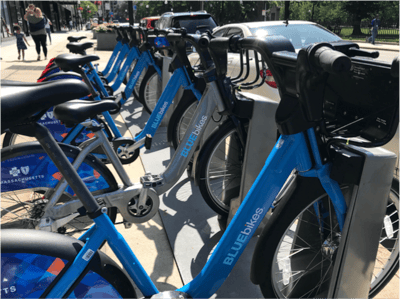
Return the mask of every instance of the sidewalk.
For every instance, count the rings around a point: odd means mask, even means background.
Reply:
[[[153,219],[143,224],[133,224],[130,229],[125,229],[122,224],[117,225],[117,229],[124,237],[132,249],[144,268],[152,279],[159,291],[173,290],[181,287],[183,284],[177,267],[159,214],[157,213]],[[67,53],[66,45],[68,36],[80,36],[84,35],[89,37],[83,41],[93,42],[96,47],[96,40],[92,40],[92,31],[82,31],[78,32],[72,31],[52,34],[52,45],[48,45],[48,53],[47,60],[43,60],[43,53],[42,60],[38,61],[33,41],[30,36],[26,39],[31,46],[26,51],[25,62],[17,59],[18,54],[15,41],[12,43],[2,43],[1,50],[1,79],[29,82],[35,82],[42,72],[50,59],[62,53]],[[139,182],[139,178],[145,174],[140,156],[135,162],[124,167],[133,183]],[[94,47],[86,51],[90,54],[95,54],[100,57],[99,64],[99,70],[104,69],[112,51],[96,51]],[[125,137],[132,137],[121,116],[118,116],[114,118],[118,128]],[[106,244],[102,250],[106,252],[110,257],[116,259],[112,252]],[[121,183],[112,166],[110,168],[119,183]],[[119,214],[116,222],[121,222],[122,218]],[[139,297],[142,296],[139,290],[136,290]]]
[[[364,41],[353,41],[359,44],[360,48],[364,49],[373,50],[377,50],[390,51],[399,52],[399,45],[384,43],[376,42],[375,45],[368,43]]]

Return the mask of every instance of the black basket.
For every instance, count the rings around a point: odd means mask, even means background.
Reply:
[[[350,137],[359,136],[373,143],[387,142],[386,140],[392,136],[396,130],[398,125],[399,103],[399,80],[390,74],[391,64],[380,61],[375,61],[368,59],[352,58],[353,66],[350,73],[338,76],[330,75],[324,90],[324,103],[323,107],[324,117],[326,121],[326,131],[329,136],[335,136]]]

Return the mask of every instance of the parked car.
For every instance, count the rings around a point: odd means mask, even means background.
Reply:
[[[324,27],[314,22],[302,21],[288,21],[288,25],[285,21],[265,21],[263,22],[254,22],[230,24],[215,28],[213,31],[213,36],[226,37],[234,35],[238,35],[242,37],[248,37],[253,36],[261,38],[273,35],[282,35],[291,41],[296,51],[298,51],[303,47],[316,42],[335,42],[342,41],[341,38]],[[277,87],[271,72],[267,69],[266,73],[265,84],[253,90],[247,90],[249,92],[264,96],[276,101],[280,101],[280,98]],[[239,74],[240,66],[240,54],[228,52],[228,75],[233,77]],[[250,82],[254,80],[256,74],[255,70],[254,57],[250,65],[250,76],[245,82]],[[198,55],[195,52],[188,57],[192,65],[198,64]]]
[[[139,24],[141,25],[139,26],[149,29],[154,29],[155,27],[156,22],[160,19],[160,16],[154,16],[150,17],[146,17],[141,19]]]
[[[162,15],[157,22],[155,26],[156,29],[175,28],[185,28],[187,32],[193,34],[197,33],[201,34],[207,30],[212,30],[217,27],[217,23],[214,19],[213,16],[205,11],[197,11],[195,12],[181,12],[179,13],[167,12]],[[193,51],[191,46],[188,42],[187,47],[188,52]],[[163,55],[172,55],[171,52],[164,51]]]

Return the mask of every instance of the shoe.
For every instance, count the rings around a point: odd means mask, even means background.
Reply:
[[[44,60],[47,60],[47,56],[46,57],[45,55]]]
[[[39,61],[41,57],[39,56],[41,55],[38,55],[37,60]]]
[[[25,61],[25,58],[21,59],[24,61]]]

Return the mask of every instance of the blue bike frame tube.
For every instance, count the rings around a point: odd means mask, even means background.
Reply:
[[[114,135],[115,139],[116,138],[122,137],[122,135],[117,127],[110,114],[108,111],[105,111],[101,113],[104,117],[107,123],[107,124],[111,130]],[[98,97],[93,98],[98,101],[102,101],[101,100],[100,96],[96,96]]]
[[[149,67],[148,66],[152,63],[153,60],[151,56],[148,52],[149,51],[144,51],[140,56],[130,77],[127,83],[124,92],[127,100],[130,97],[140,76],[144,69]],[[125,99],[121,99],[121,104],[125,103]]]
[[[110,73],[106,76],[105,77],[108,81],[109,82],[113,81],[117,73],[118,72],[123,61],[128,52],[129,52],[130,48],[128,44],[124,44],[122,48]]]
[[[269,156],[264,166],[232,220],[217,246],[212,255],[199,275],[192,281],[178,290],[187,293],[193,298],[208,298],[216,292],[226,279],[231,271],[260,223],[271,206],[286,180],[294,168],[302,171],[306,171],[312,167],[311,159],[303,133],[299,133],[294,135],[282,135],[279,139]]]
[[[99,76],[94,70],[92,63],[90,61],[90,66],[93,70],[92,72],[93,78],[92,80],[100,87],[100,91],[104,97],[108,97],[109,95],[107,91],[104,86],[104,85]]]
[[[311,171],[299,174],[305,177],[316,177],[320,179],[321,184],[329,196],[331,200],[334,207],[338,222],[340,230],[342,231],[344,226],[345,219],[345,215],[347,210],[347,205],[340,187],[338,183],[330,178],[331,162],[323,165],[321,159],[316,138],[313,128],[307,130],[308,139],[309,139],[315,163],[315,167]]]
[[[91,233],[85,233],[87,242],[81,250],[69,268],[63,276],[50,292],[47,298],[61,298],[69,289],[84,270],[93,255],[105,240],[107,240],[110,247],[121,262],[123,266],[145,297],[149,297],[159,292],[154,284],[120,233],[116,229],[107,215],[103,214],[94,219],[95,225],[90,228],[88,232]]]
[[[115,91],[119,88],[123,81],[127,73],[132,62],[140,57],[140,53],[138,49],[139,48],[134,47],[132,48],[131,48],[126,59],[122,68],[118,75],[118,76],[113,85],[111,85],[112,90]]]
[[[104,70],[100,72],[104,75],[102,76],[106,76],[109,72],[117,56],[121,49],[122,49],[123,45],[121,41],[118,41],[109,60]]]
[[[75,126],[62,141],[62,143],[69,144],[73,141],[82,129],[84,127],[80,124],[79,124]]]
[[[188,82],[187,77],[182,68],[180,68],[175,70],[172,76],[167,83],[167,84],[149,119],[141,133],[134,138],[135,141],[141,140],[141,139],[146,137],[147,133],[153,136],[157,130],[162,120],[174,98],[176,94],[181,86],[187,86]]]

